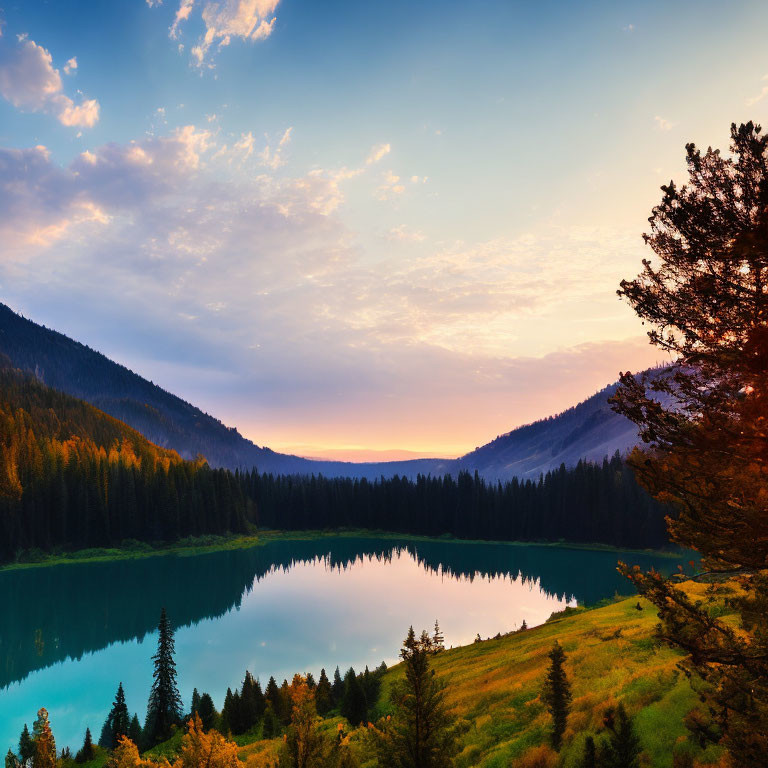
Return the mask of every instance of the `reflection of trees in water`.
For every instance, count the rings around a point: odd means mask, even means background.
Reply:
[[[21,679],[34,670],[102,648],[114,642],[140,639],[155,629],[161,606],[165,606],[176,627],[219,616],[238,606],[257,581],[277,570],[288,570],[296,564],[321,560],[327,567],[344,570],[371,559],[386,563],[407,551],[425,570],[453,578],[522,578],[552,594],[574,596],[587,603],[629,588],[615,572],[616,553],[529,546],[521,547],[500,544],[366,539],[352,537],[301,541],[275,541],[264,546],[192,556],[166,556],[114,562],[73,564],[0,573],[0,688]],[[632,559],[645,566],[659,563],[657,558],[638,555]]]

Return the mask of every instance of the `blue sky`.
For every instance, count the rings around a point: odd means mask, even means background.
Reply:
[[[523,422],[560,410],[614,379],[620,369],[637,369],[656,360],[630,310],[615,299],[617,281],[636,272],[644,252],[640,237],[661,183],[682,176],[684,142],[726,147],[730,121],[765,120],[768,106],[767,6],[758,2],[307,2],[300,0],[186,0],[49,3],[30,1],[0,6],[0,291],[10,306],[105,352],[218,416],[262,444],[312,455],[359,455],[360,450],[402,449],[422,454],[458,454]]]

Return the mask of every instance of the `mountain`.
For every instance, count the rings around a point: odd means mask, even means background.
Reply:
[[[232,469],[257,467],[260,471],[287,474],[322,474],[329,477],[364,477],[370,479],[397,475],[414,478],[419,474],[455,474],[461,470],[477,471],[486,478],[536,477],[565,463],[569,468],[583,458],[598,462],[617,451],[624,453],[638,442],[635,425],[611,410],[607,400],[616,388],[614,384],[558,415],[513,430],[456,460],[426,459],[361,463],[315,460],[279,453],[255,444],[220,421],[87,346],[14,313],[10,308],[0,303],[0,353],[5,354],[16,368],[31,372],[46,385],[86,401],[137,430],[156,445],[177,451],[183,458],[194,459],[201,453],[212,466]]]
[[[617,452],[623,455],[638,443],[637,426],[611,409],[608,400],[616,391],[618,384],[614,383],[589,398],[559,414],[518,428],[494,440],[457,460],[452,471],[465,469],[478,472],[488,479],[507,479],[511,477],[535,477],[563,464],[567,467],[575,466],[581,458],[597,463]]]
[[[39,325],[15,313],[7,306],[0,304],[0,352],[8,357],[14,367],[31,373],[48,386],[85,401],[134,428],[154,444],[177,451],[183,458],[194,459],[201,453],[212,466],[232,469],[257,467],[261,471],[289,474],[302,473],[322,473],[328,476],[364,476],[375,479],[383,472],[389,475],[406,472],[405,463],[414,475],[419,471],[432,472],[434,467],[429,460],[356,465],[346,462],[314,461],[295,456],[277,453],[268,448],[256,445],[231,427],[94,350],[62,334]]]

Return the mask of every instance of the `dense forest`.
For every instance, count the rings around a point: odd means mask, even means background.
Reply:
[[[0,442],[3,460],[0,469],[0,557],[8,561],[21,550],[115,546],[130,540],[157,542],[215,533],[244,533],[256,526],[288,530],[354,527],[427,535],[451,534],[464,538],[511,540],[564,540],[638,547],[662,546],[666,541],[663,508],[641,491],[618,456],[599,465],[582,463],[572,470],[551,471],[537,480],[490,483],[468,472],[442,477],[419,476],[415,481],[397,477],[375,481],[309,476],[277,476],[254,469],[243,473],[211,468],[202,457],[193,462],[150,443],[136,431],[85,403],[58,392],[7,365],[0,370]]]

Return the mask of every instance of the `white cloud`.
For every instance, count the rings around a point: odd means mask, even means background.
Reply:
[[[768,94],[768,83],[762,87],[760,92],[754,96],[747,99],[745,104],[748,106],[753,106],[763,100]],[[765,74],[762,79],[764,81],[768,80],[768,74]]]
[[[657,126],[660,131],[667,132],[671,130],[679,123],[675,122],[672,122],[663,117],[656,115],[653,120],[656,122]]]
[[[384,156],[390,153],[391,149],[391,145],[387,143],[385,144],[380,144],[373,147],[366,160],[366,164],[370,165],[378,163]]]
[[[16,44],[0,38],[0,94],[17,108],[33,112],[45,112],[55,115],[63,125],[73,127],[92,127],[99,119],[99,102],[94,99],[84,99],[78,105],[63,92],[63,84],[59,70],[53,66],[52,57],[49,51],[24,35],[19,35]],[[67,73],[76,68],[76,59],[71,58],[65,67]]]
[[[78,65],[76,57],[71,57],[66,63],[64,67],[63,67],[65,74],[69,75],[70,74],[77,69]]]
[[[197,66],[211,65],[208,58],[211,47],[217,44],[219,49],[230,44],[233,38],[249,41],[254,41],[267,38],[272,33],[276,20],[274,13],[281,0],[221,0],[217,3],[213,0],[201,0],[196,6],[201,9],[200,13],[205,29],[204,33],[191,49],[193,60]],[[180,0],[172,25],[169,31],[171,38],[178,39],[181,34],[181,27],[190,17],[196,5],[196,0]]]

